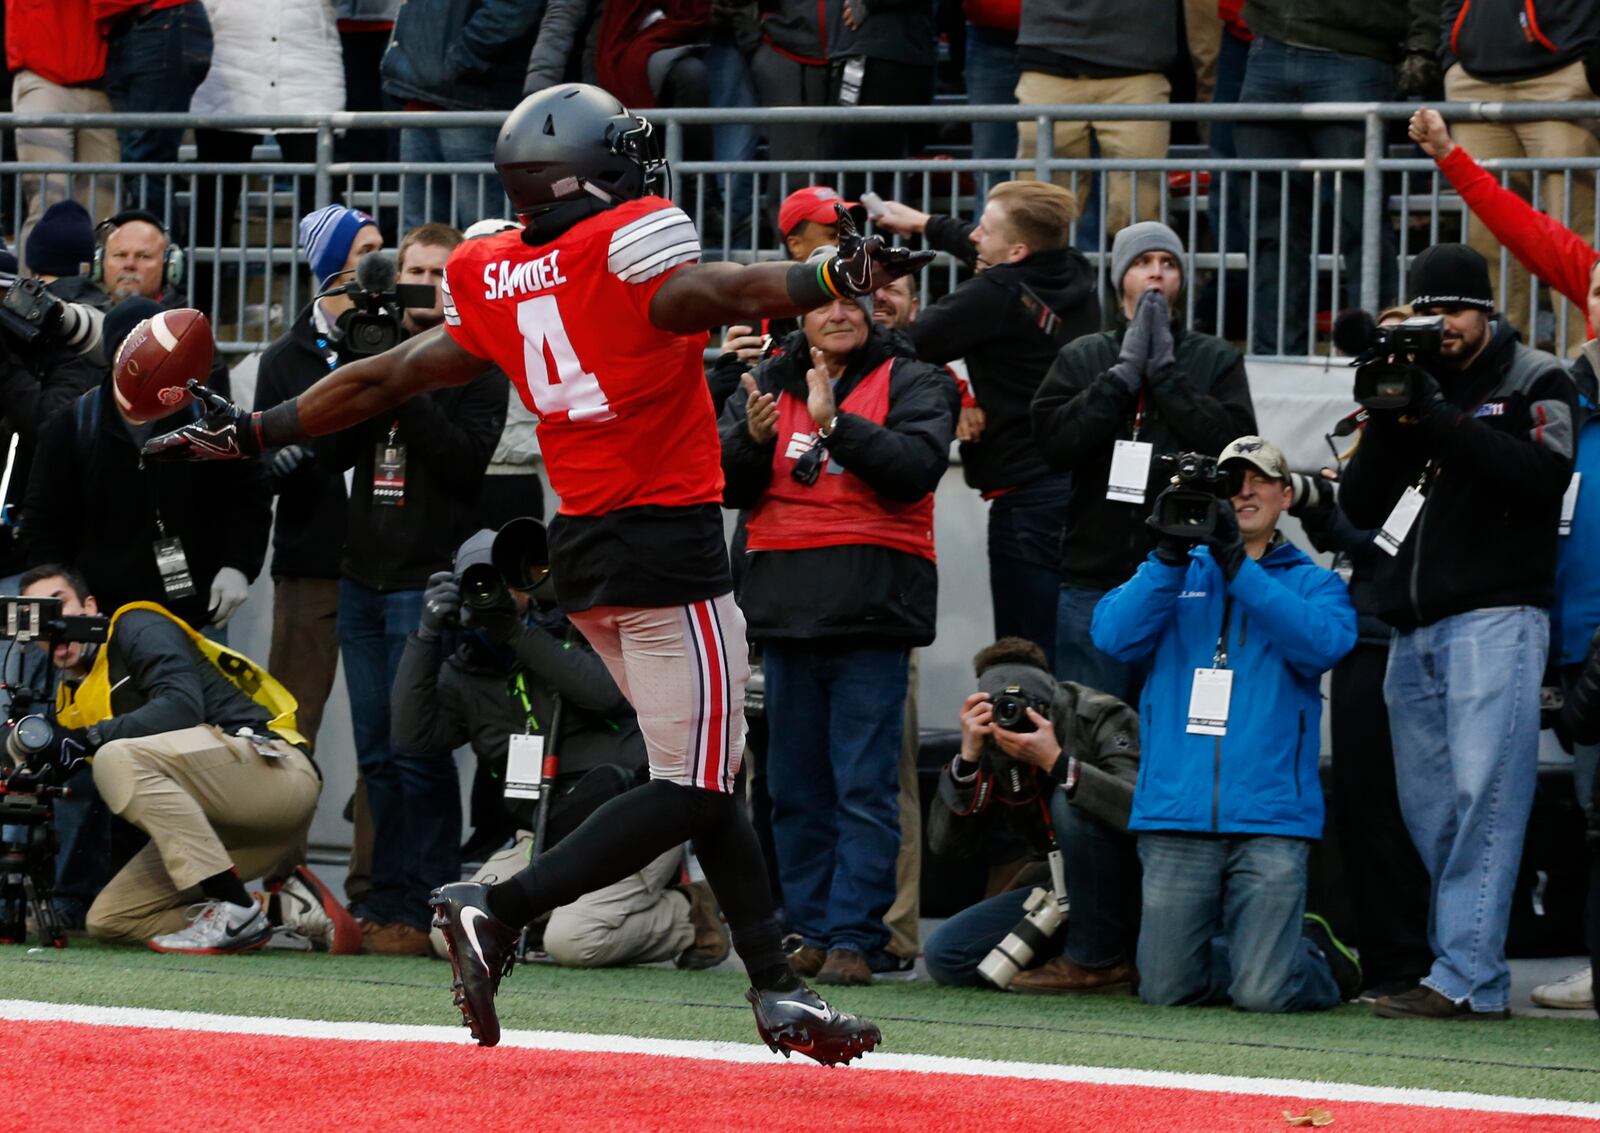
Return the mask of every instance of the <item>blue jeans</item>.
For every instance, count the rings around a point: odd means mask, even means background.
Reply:
[[[1327,961],[1303,934],[1309,842],[1287,837],[1140,832],[1137,846],[1143,869],[1143,912],[1137,952],[1141,999],[1156,1006],[1229,1004],[1247,1011],[1275,1013],[1328,1009],[1342,1000]]]
[[[908,679],[908,649],[852,647],[835,643],[767,640],[763,651],[769,733],[767,780],[773,806],[772,825],[787,919],[809,946],[867,952],[883,948],[890,936],[882,920],[896,894],[895,862],[899,847],[898,770]]]
[[[1397,788],[1402,815],[1433,885],[1428,934],[1435,961],[1424,984],[1478,1012],[1507,1008],[1511,979],[1504,955],[1511,901],[1536,785],[1540,689],[1548,648],[1548,611],[1531,607],[1476,609],[1394,637],[1384,687],[1396,757]]]
[[[393,744],[390,734],[391,692],[407,635],[418,626],[423,591],[413,590],[383,593],[343,578],[338,601],[338,636],[349,696],[358,769],[365,783],[373,827],[372,890],[353,909],[356,915],[382,922],[398,922],[426,930],[430,917],[426,901],[433,888],[460,879],[461,814],[458,782],[451,752],[410,752]]]
[[[1305,354],[1310,347],[1307,332],[1311,292],[1311,210],[1323,205],[1310,199],[1311,175],[1289,175],[1289,200],[1283,198],[1281,173],[1260,174],[1257,242],[1249,251],[1254,272],[1251,285],[1257,297],[1253,323],[1253,351],[1260,353]],[[1246,74],[1237,100],[1242,103],[1300,103],[1334,101],[1386,101],[1395,97],[1396,67],[1365,56],[1299,48],[1258,34],[1250,46]],[[1364,125],[1360,122],[1256,122],[1237,122],[1232,133],[1241,158],[1361,158],[1364,152]],[[1363,221],[1362,178],[1347,172],[1342,175],[1339,211],[1342,295],[1328,299],[1336,307],[1355,305],[1359,298]],[[1393,294],[1396,241],[1390,225],[1384,221],[1380,233],[1380,277],[1384,294]],[[1331,200],[1334,175],[1324,174],[1325,194]],[[1283,328],[1279,335],[1279,295],[1283,297]],[[1327,215],[1321,230],[1331,235],[1332,215]],[[1286,242],[1280,239],[1280,220],[1286,216]],[[1249,193],[1247,177],[1235,185]],[[1279,254],[1287,256],[1280,274]]]
[[[1061,539],[1071,487],[1071,476],[1067,473],[1050,473],[990,501],[988,523],[988,556],[995,637],[1018,636],[1034,641],[1043,648],[1053,669],[1055,654],[1055,618],[1059,592]]]
[[[710,87],[710,106],[720,109],[754,108],[758,104],[748,62],[727,30],[715,31],[703,56]],[[718,162],[755,160],[761,134],[753,122],[716,125],[711,130],[713,160]],[[752,174],[733,174],[717,178],[723,198],[723,208],[735,231],[750,220],[754,207]],[[702,233],[702,242],[714,247],[720,240],[720,233]]]
[[[492,171],[486,174],[428,175],[407,174],[404,179],[402,215],[403,231],[408,231],[422,223],[438,221],[463,229],[481,218],[505,216],[507,207],[499,180]],[[402,162],[467,164],[492,163],[498,131],[495,127],[461,127],[446,129],[403,128],[400,133],[400,158]]]
[[[1015,34],[967,23],[965,74],[968,103],[972,105],[1012,105],[1016,103],[1015,90],[1019,77]],[[972,155],[973,159],[1014,160],[1017,152],[1017,126],[1011,121],[972,122]],[[980,190],[975,207],[981,212],[989,186],[1010,179],[1010,174],[1003,171],[979,173]]]
[[[1139,917],[1139,866],[1134,839],[1126,833],[1113,831],[1070,804],[1058,790],[1051,799],[1051,815],[1062,852],[1070,910],[1066,925],[1034,958],[1034,967],[1062,953],[1077,966],[1090,969],[1110,967],[1131,958]],[[976,967],[1024,916],[1023,906],[1031,890],[1020,888],[983,900],[946,920],[924,943],[924,961],[933,980],[956,986],[982,986]]]
[[[1118,661],[1099,650],[1092,641],[1090,630],[1094,609],[1106,591],[1061,584],[1057,612],[1054,674],[1058,680],[1068,680],[1111,694],[1137,709],[1148,671],[1147,665]]]
[[[124,30],[108,39],[103,88],[117,113],[186,113],[194,92],[209,72],[213,48],[212,30],[204,4],[190,3],[155,11],[128,24]],[[118,129],[122,162],[177,162],[183,132],[180,128],[133,128]],[[165,186],[159,176],[142,175],[129,185],[129,204],[166,215]]]

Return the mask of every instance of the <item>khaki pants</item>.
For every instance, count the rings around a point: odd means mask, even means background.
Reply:
[[[309,759],[297,749],[278,741],[279,759],[261,755],[252,744],[208,724],[152,736],[111,741],[99,750],[93,764],[94,785],[111,810],[148,833],[152,841],[131,860],[95,899],[87,915],[87,930],[97,938],[136,942],[184,928],[186,906],[204,899],[198,886],[201,880],[233,868],[246,880],[262,875],[305,835],[320,793],[320,781]]]
[[[903,739],[899,761],[899,782],[898,801],[901,840],[896,860],[896,896],[883,920],[891,935],[886,950],[903,959],[914,959],[920,954],[919,933],[920,900],[921,829],[917,765],[920,744],[918,712],[919,652],[913,649],[910,653]]]
[[[1565,121],[1529,121],[1525,122],[1462,122],[1453,124],[1456,140],[1477,158],[1600,157],[1600,141],[1580,123]],[[1450,67],[1445,76],[1446,97],[1452,101],[1588,101],[1598,97],[1589,87],[1581,61],[1535,79],[1496,84],[1482,81],[1469,76],[1458,63]],[[1487,258],[1499,308],[1531,345],[1534,341],[1529,309],[1531,280],[1525,268],[1511,255],[1503,252],[1485,226],[1474,217],[1469,221],[1467,242]],[[1595,180],[1593,171],[1570,174],[1541,173],[1538,207],[1593,243],[1595,239]],[[1565,307],[1567,332],[1557,352],[1569,356],[1584,341],[1585,313],[1551,291],[1552,308],[1559,313]],[[1510,175],[1508,187],[1531,201],[1532,174],[1523,172]],[[1502,256],[1508,285],[1501,290]]]
[[[1185,26],[1187,45],[1195,75],[1196,88],[1195,101],[1200,104],[1213,102],[1216,69],[1224,27],[1214,0],[1184,0]],[[1203,141],[1208,138],[1210,123],[1197,123]]]
[[[554,962],[562,966],[587,968],[651,963],[672,959],[693,945],[695,932],[689,917],[689,905],[681,893],[669,891],[667,887],[678,879],[683,857],[683,850],[677,846],[654,859],[644,869],[553,911],[544,932],[544,948]]]
[[[1119,78],[1068,78],[1024,70],[1015,91],[1019,103],[1026,105],[1067,104],[1151,104],[1168,102],[1171,85],[1162,74],[1148,73]],[[1089,157],[1091,134],[1098,142],[1102,158],[1160,158],[1166,156],[1171,128],[1166,121],[1088,121],[1054,122],[1053,157]],[[1136,200],[1133,174],[1106,174],[1106,216],[1103,231],[1106,244],[1133,219],[1150,219],[1159,216],[1160,174],[1138,174]],[[1077,188],[1072,173],[1058,171],[1052,179],[1075,192],[1081,210],[1089,206],[1093,179],[1077,174]],[[1018,160],[1025,163],[1036,155],[1038,125],[1029,119],[1019,123]],[[1031,172],[1021,171],[1019,177],[1032,178]]]
[[[94,222],[116,214],[119,189],[117,176],[110,174],[68,176],[65,171],[46,175],[30,174],[21,177],[26,215],[15,246],[20,261],[24,259],[27,238],[44,209],[71,196],[86,208]],[[66,166],[76,163],[115,163],[120,160],[120,144],[113,129],[24,128],[15,132],[18,161]],[[60,86],[30,71],[21,71],[14,76],[12,98],[15,113],[111,113],[113,108],[103,89]]]

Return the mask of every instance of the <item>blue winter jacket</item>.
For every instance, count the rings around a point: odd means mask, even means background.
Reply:
[[[1257,560],[1247,560],[1229,585],[1206,547],[1194,550],[1187,569],[1163,564],[1151,555],[1128,582],[1106,594],[1096,607],[1090,631],[1095,645],[1125,663],[1153,659],[1140,702],[1143,753],[1129,827],[1133,829],[1320,838],[1325,814],[1318,771],[1321,709],[1320,677],[1353,647],[1357,638],[1356,615],[1343,582],[1291,544],[1280,542]],[[1234,671],[1227,735],[1219,737],[1186,732],[1194,669],[1211,667],[1227,619],[1227,668]]]
[[[1600,559],[1600,416],[1596,404],[1597,379],[1589,355],[1600,353],[1587,347],[1570,371],[1578,391],[1578,425],[1575,471],[1581,476],[1571,532],[1560,539],[1556,569],[1556,600],[1551,613],[1552,652],[1560,665],[1580,664],[1585,660],[1591,639],[1600,623],[1600,573],[1594,566]]]

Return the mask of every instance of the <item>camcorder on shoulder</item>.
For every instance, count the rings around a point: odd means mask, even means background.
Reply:
[[[354,281],[322,293],[319,297],[342,294],[350,298],[354,306],[340,315],[335,324],[333,340],[341,362],[383,353],[397,345],[405,337],[402,321],[405,308],[432,308],[437,292],[431,284],[398,284],[397,263],[383,252],[371,252],[357,259]]]
[[[1215,530],[1220,501],[1229,500],[1242,489],[1242,471],[1221,468],[1216,457],[1194,452],[1163,456],[1161,460],[1173,466],[1172,486],[1157,496],[1150,524],[1163,534],[1199,542]]]
[[[1442,316],[1414,316],[1399,323],[1380,327],[1367,311],[1343,311],[1335,321],[1333,336],[1336,347],[1343,353],[1354,356],[1350,364],[1356,368],[1353,396],[1366,409],[1389,410],[1402,408],[1413,400],[1419,360],[1437,358],[1443,343],[1444,320]]]

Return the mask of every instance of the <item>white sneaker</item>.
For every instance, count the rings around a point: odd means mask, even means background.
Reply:
[[[322,881],[305,866],[299,866],[284,882],[268,903],[277,923],[309,939],[317,950],[339,954],[354,954],[362,951],[362,936],[359,924]]]
[[[249,951],[262,947],[272,935],[272,928],[263,909],[257,903],[245,908],[219,899],[192,906],[189,912],[191,924],[181,931],[152,938],[147,943],[150,948],[159,952],[201,954],[222,954]]]
[[[1593,991],[1593,969],[1586,966],[1566,977],[1535,988],[1530,995],[1534,1003],[1545,1008],[1583,1010],[1595,1008],[1595,1001]]]

